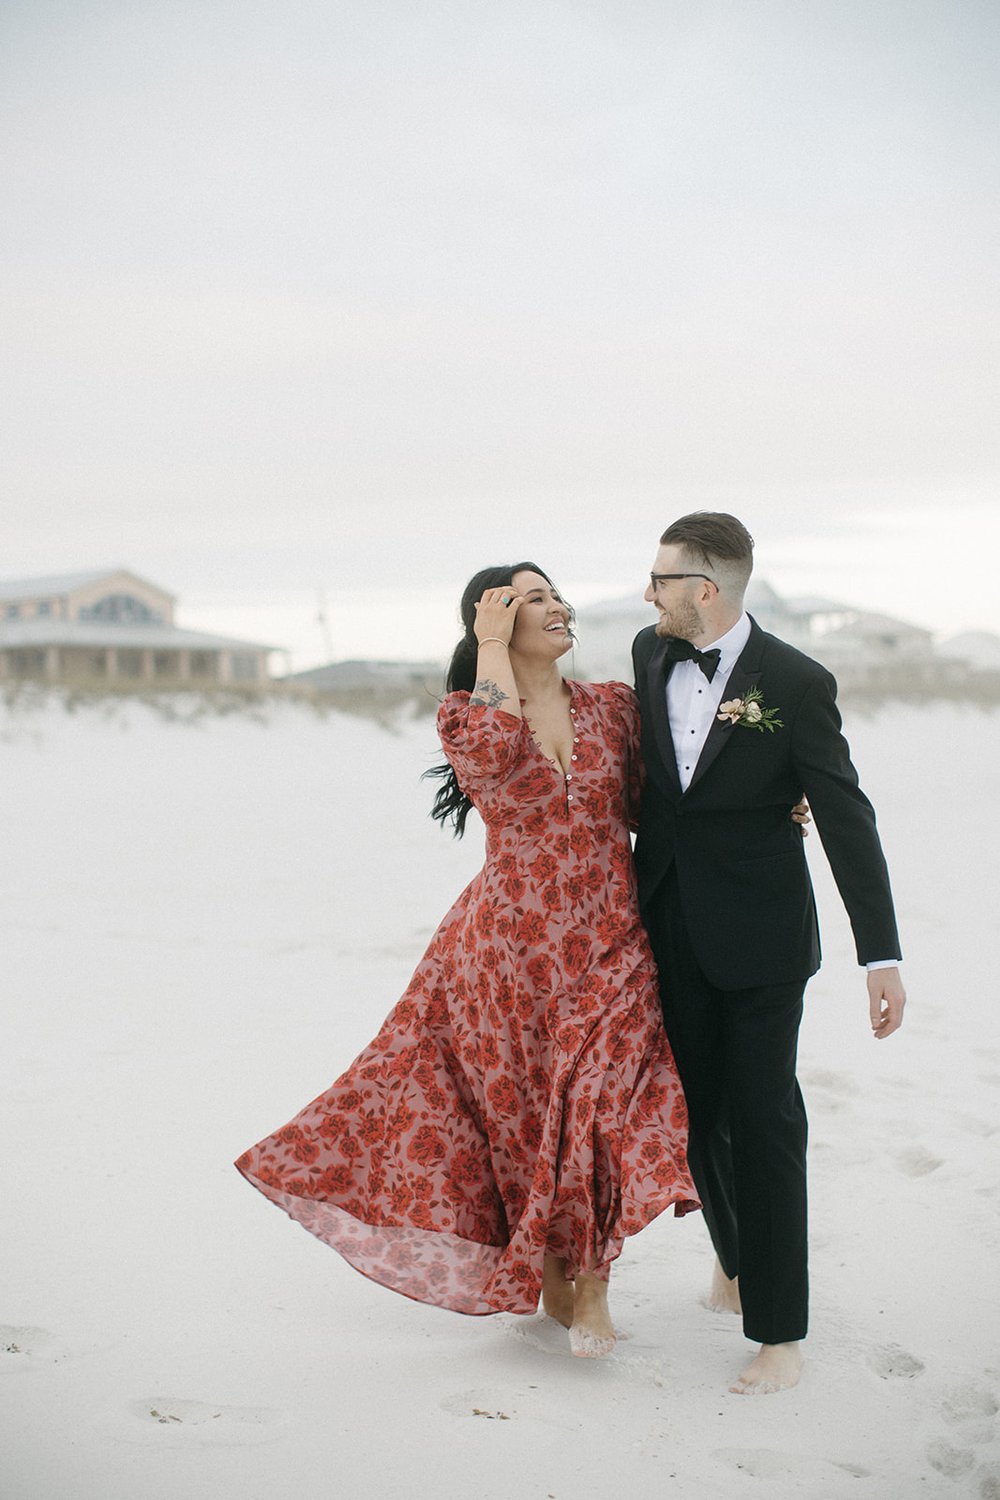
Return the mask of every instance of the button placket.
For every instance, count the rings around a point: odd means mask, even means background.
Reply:
[[[574,800],[573,793],[567,790],[566,798],[567,810],[570,811],[569,806]],[[576,729],[576,709],[571,706],[570,711],[571,718],[573,719],[573,728]],[[568,788],[573,778],[571,773],[565,773],[565,783]],[[574,745],[579,743],[579,738],[574,732],[573,741]],[[574,763],[577,758],[576,754],[572,754],[571,759]]]

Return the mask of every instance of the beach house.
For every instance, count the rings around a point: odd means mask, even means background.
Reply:
[[[0,582],[0,680],[33,678],[49,682],[168,687],[254,686],[269,681],[269,645],[184,629],[174,624],[175,596],[126,569],[112,569]]]

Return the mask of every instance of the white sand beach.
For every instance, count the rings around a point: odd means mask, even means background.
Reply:
[[[801,1386],[777,1397],[737,1398],[726,1389],[749,1349],[734,1318],[703,1309],[712,1256],[700,1215],[662,1218],[628,1245],[612,1279],[612,1307],[624,1338],[606,1362],[570,1358],[564,1332],[541,1317],[472,1319],[411,1303],[366,1281],[251,1190],[230,1164],[243,1149],[289,1117],[344,1069],[399,995],[434,926],[480,861],[479,831],[457,845],[426,818],[432,789],[418,777],[436,751],[431,719],[389,733],[367,722],[290,707],[168,723],[143,704],[66,708],[56,702],[0,711],[3,975],[0,1245],[0,1494],[4,1500],[369,1500],[604,1500],[608,1496],[687,1500],[941,1500],[1000,1497],[1000,1196],[996,850],[1000,841],[1000,716],[961,706],[889,707],[847,723],[863,782],[877,807],[899,906],[911,1003],[902,1033],[878,1045],[869,1036],[863,980],[815,831],[809,841],[824,930],[825,967],[808,988],[799,1067],[811,1123],[813,1324]]]

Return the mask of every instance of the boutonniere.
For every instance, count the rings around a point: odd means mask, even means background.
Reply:
[[[733,724],[762,732],[766,730],[770,733],[783,726],[783,721],[777,717],[777,709],[762,707],[762,691],[756,687],[748,690],[742,698],[737,698],[721,703],[717,718],[721,721],[727,720]]]

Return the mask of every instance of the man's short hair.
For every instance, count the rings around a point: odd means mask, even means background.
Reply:
[[[660,538],[661,545],[679,546],[693,562],[706,568],[725,594],[741,599],[753,569],[753,538],[738,519],[727,513],[700,511],[681,517],[670,525]]]

